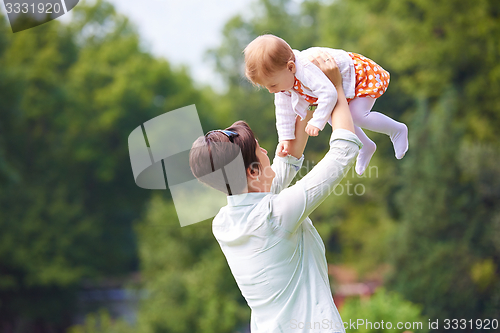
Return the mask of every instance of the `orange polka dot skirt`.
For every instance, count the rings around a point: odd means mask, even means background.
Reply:
[[[378,98],[386,91],[390,80],[390,74],[372,60],[356,53],[349,53],[354,63],[356,83],[355,92],[355,97],[367,97]],[[350,102],[352,99],[348,99]]]

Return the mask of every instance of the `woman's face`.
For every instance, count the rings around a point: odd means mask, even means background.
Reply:
[[[259,161],[261,166],[259,178],[259,181],[266,185],[266,187],[268,186],[270,191],[270,187],[275,176],[275,172],[272,169],[270,164],[270,160],[265,149],[261,147],[260,146],[257,140],[256,151],[256,155]]]

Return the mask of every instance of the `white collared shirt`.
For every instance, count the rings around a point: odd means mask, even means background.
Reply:
[[[324,244],[308,216],[334,189],[353,164],[362,144],[352,132],[338,128],[331,135],[329,152],[311,171],[294,185],[288,186],[302,165],[303,157],[299,160],[291,156],[285,158],[275,157],[272,167],[276,174],[270,193],[251,193],[229,196],[227,206],[223,207],[213,221],[213,233],[219,243],[234,277],[251,310],[251,333],[304,332],[345,332],[340,316],[334,303],[328,279]]]
[[[325,74],[315,65],[308,60],[308,56],[314,54],[318,51],[322,51],[327,53],[334,59],[337,64],[342,77],[342,86],[347,99],[353,98],[355,94],[355,73],[354,64],[348,52],[341,50],[328,48],[315,47],[302,51],[294,50],[296,70],[295,78],[300,81],[306,95],[317,98],[317,106],[312,118],[308,123],[322,130],[323,130],[327,122],[330,122],[332,111],[337,101],[337,91],[335,87]],[[292,89],[293,90],[283,92],[275,93],[276,123],[279,141],[294,139],[295,120],[297,114],[303,119],[306,115],[309,104],[304,97]]]

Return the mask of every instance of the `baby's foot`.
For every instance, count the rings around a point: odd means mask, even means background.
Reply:
[[[358,175],[362,175],[365,171],[372,157],[375,152],[377,147],[375,143],[371,141],[367,143],[362,144],[364,145],[363,146],[360,150],[357,159],[355,170]]]
[[[402,123],[399,123],[399,130],[391,135],[390,137],[394,147],[395,153],[396,158],[399,159],[403,158],[408,149],[408,129],[406,125]]]

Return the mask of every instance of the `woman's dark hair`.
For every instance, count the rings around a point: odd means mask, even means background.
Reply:
[[[190,153],[189,160],[190,167],[193,174],[197,179],[208,185],[229,195],[243,193],[247,189],[246,174],[246,170],[250,168],[250,170],[260,169],[260,163],[256,155],[256,140],[252,130],[245,121],[237,121],[225,130],[239,134],[230,138],[225,134],[219,131],[212,131],[208,135],[200,137],[193,143]],[[228,171],[223,168],[233,161],[239,156],[240,152],[243,160],[244,170],[238,169],[237,172]],[[229,172],[233,175],[237,175],[238,181],[231,181],[230,185],[225,173]],[[215,171],[223,169],[225,181],[221,181],[221,178],[214,175]]]

